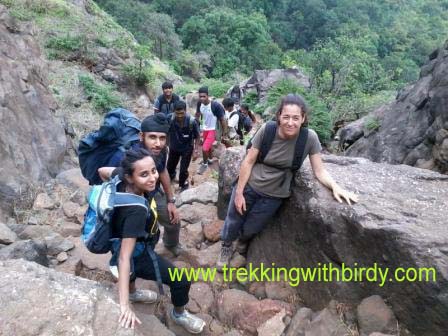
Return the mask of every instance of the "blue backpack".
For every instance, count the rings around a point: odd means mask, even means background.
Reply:
[[[83,242],[89,251],[96,254],[102,254],[110,252],[114,241],[112,238],[112,227],[111,223],[115,207],[132,206],[143,206],[148,212],[148,201],[143,197],[133,194],[121,192],[117,192],[117,186],[121,181],[117,175],[109,181],[105,182],[101,185],[93,185],[88,196],[88,208],[84,217],[84,222],[82,227],[81,238]]]
[[[114,155],[119,151],[123,152],[139,141],[140,126],[141,122],[134,114],[127,110],[120,108],[116,108],[107,113],[99,130],[90,133],[80,140],[78,151],[79,162],[82,174],[89,182],[90,185],[97,185],[103,183],[98,173],[98,168],[109,166],[109,162]]]

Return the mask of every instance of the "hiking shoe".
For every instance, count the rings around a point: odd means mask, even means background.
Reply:
[[[213,164],[213,160],[209,159],[208,158],[207,163],[208,165],[212,165]]]
[[[189,183],[187,182],[182,186],[180,186],[180,192],[182,192],[188,189],[189,189]]]
[[[205,321],[204,321],[200,318],[194,315],[193,315],[186,310],[184,310],[182,314],[176,316],[174,312],[174,307],[170,312],[170,316],[173,321],[177,324],[181,326],[189,332],[193,334],[198,334],[202,332],[205,325]]]
[[[206,163],[201,163],[197,171],[197,174],[201,175],[207,170],[208,166],[208,164]]]
[[[158,296],[156,292],[150,290],[146,290],[138,289],[134,292],[129,294],[129,301],[133,302],[142,303],[153,303],[157,301]]]
[[[231,246],[227,246],[223,245],[221,248],[221,250],[219,258],[217,262],[217,268],[220,272],[225,265],[229,265],[233,253],[232,244]]]
[[[242,255],[245,255],[247,253],[248,247],[248,243],[247,241],[237,240],[235,248],[236,251]]]
[[[165,246],[165,248],[169,251],[176,257],[177,257],[186,251],[184,250],[183,246],[180,244],[178,244],[174,246]]]

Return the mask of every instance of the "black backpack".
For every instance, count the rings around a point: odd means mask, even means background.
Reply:
[[[277,121],[268,121],[266,124],[265,129],[262,140],[259,154],[257,158],[257,163],[263,163],[266,156],[270,149],[275,137],[277,129]],[[304,127],[301,127],[300,132],[295,145],[295,149],[294,158],[292,164],[290,168],[294,173],[301,167],[306,144],[308,137],[308,128]],[[252,146],[252,138],[247,145],[247,149],[250,149]],[[272,166],[278,168],[280,167]]]

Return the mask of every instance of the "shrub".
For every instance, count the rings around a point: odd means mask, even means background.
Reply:
[[[138,87],[142,87],[148,84],[153,83],[155,77],[155,73],[150,61],[150,57],[151,55],[150,51],[150,47],[145,45],[138,45],[134,47],[134,54],[137,61],[133,64],[128,64],[123,67],[123,70],[126,76],[131,79],[134,80]]]
[[[83,35],[73,35],[67,34],[64,36],[58,36],[49,38],[45,45],[45,47],[54,49],[58,51],[62,50],[70,52],[81,50],[80,49],[84,46],[87,38]]]
[[[381,127],[381,123],[379,119],[375,117],[369,116],[370,117],[366,117],[366,119],[364,125],[366,129],[370,131],[374,131]]]
[[[109,84],[102,85],[95,82],[93,78],[87,75],[79,75],[78,79],[80,84],[83,88],[84,93],[87,99],[91,101],[94,107],[102,112],[106,112],[121,105],[121,99],[113,92],[115,88]]]

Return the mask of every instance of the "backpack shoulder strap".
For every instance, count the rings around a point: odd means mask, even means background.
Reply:
[[[265,130],[263,136],[261,144],[260,153],[258,157],[257,162],[262,163],[264,160],[267,154],[268,153],[276,135],[277,125],[275,121],[270,121],[266,123],[266,125]]]
[[[121,192],[117,192],[115,196],[114,207],[133,206],[140,206],[148,210],[148,204],[147,200],[143,197],[134,194]]]
[[[293,172],[297,171],[301,166],[303,161],[303,157],[308,137],[308,128],[304,127],[300,128],[300,132],[296,142],[295,149],[294,157],[292,165],[292,168],[291,168]]]

